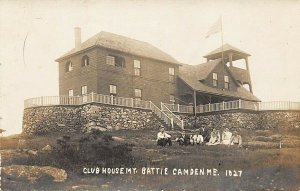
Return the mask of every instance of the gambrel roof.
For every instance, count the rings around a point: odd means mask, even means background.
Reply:
[[[81,44],[81,47],[77,50],[74,48],[68,52],[57,59],[56,61],[59,61],[67,57],[82,51],[89,48],[96,47],[102,47],[119,51],[139,56],[143,57],[150,58],[162,61],[176,64],[180,64],[178,61],[168,54],[148,43],[123,36],[103,31],[93,36]]]

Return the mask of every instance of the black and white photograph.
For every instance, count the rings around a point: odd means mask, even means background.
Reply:
[[[300,191],[300,0],[174,0],[126,0],[120,1],[98,0],[0,0],[0,191],[62,190],[75,191],[258,191]]]

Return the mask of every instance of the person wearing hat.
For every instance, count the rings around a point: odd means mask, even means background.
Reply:
[[[230,129],[226,128],[225,129],[222,134],[222,144],[226,145],[230,145],[231,144],[231,140],[232,134],[229,130]]]
[[[230,145],[237,145],[238,147],[242,147],[242,137],[239,135],[238,134],[236,130],[233,132],[233,134],[230,141]]]
[[[159,146],[163,146],[163,147],[167,145],[168,143],[170,147],[172,144],[171,137],[172,136],[166,133],[164,128],[162,127],[160,130],[160,132],[158,132],[157,137],[157,145]]]

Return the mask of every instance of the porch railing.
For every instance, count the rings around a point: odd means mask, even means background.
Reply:
[[[150,100],[150,107],[153,113],[156,115],[168,125],[168,126],[173,128],[173,120],[164,112],[153,103]]]
[[[166,106],[171,112],[180,113],[193,113],[193,106],[189,106],[176,104],[171,104],[163,103],[165,107]]]
[[[60,105],[80,105],[93,102],[98,103],[120,106],[145,109],[152,110],[151,101],[147,101],[130,98],[119,97],[99,94],[91,93],[86,95],[80,96],[44,96],[35,98],[31,98],[24,101],[24,108],[43,106]],[[270,110],[300,110],[300,102],[281,101],[267,102],[254,102],[242,100],[234,100],[236,101],[223,102],[211,104],[200,105],[196,106],[196,113],[202,113],[218,111],[239,109],[243,109],[259,111]],[[161,105],[161,109],[166,111],[167,113],[171,112],[172,114],[177,113],[183,113],[194,114],[194,107],[176,104],[168,104],[164,103]],[[178,119],[174,118],[176,121]]]
[[[277,101],[279,102],[260,102],[259,105],[259,110],[263,111],[264,110],[300,110],[300,102],[281,101]]]
[[[272,110],[300,110],[300,102],[279,101],[269,102],[256,102],[241,100],[234,100],[236,101],[223,102],[210,104],[200,105],[196,106],[196,113],[202,113],[218,111],[231,110],[235,110],[240,109],[257,111]],[[180,113],[187,113],[192,114],[194,113],[193,106],[187,106],[175,104],[168,104],[164,103],[164,107],[165,105],[170,111]]]
[[[24,106],[25,108],[41,106],[62,105],[80,105],[88,103],[92,103],[92,102],[112,105],[128,107],[134,108],[149,109],[150,111],[150,101],[139,100],[131,98],[118,97],[114,96],[98,94],[94,93],[91,93],[86,95],[80,96],[44,96],[35,98],[31,98],[24,101]]]
[[[161,110],[166,113],[173,122],[173,124],[175,124],[180,127],[182,128],[180,129],[184,129],[184,127],[183,120],[182,120],[169,109],[166,105],[167,104],[161,103]]]

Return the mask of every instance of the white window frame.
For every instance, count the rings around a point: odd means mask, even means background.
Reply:
[[[229,76],[225,75],[224,78],[224,87],[225,89],[229,89]]]
[[[141,75],[141,64],[140,60],[134,60],[134,75],[139,76]]]
[[[111,85],[110,83],[109,88],[110,95],[116,95],[117,93],[117,86],[112,84]]]
[[[141,100],[142,98],[142,90],[140,89],[135,89],[134,92],[135,99],[137,99]]]
[[[70,97],[74,96],[74,92],[73,89],[69,89],[68,92],[68,96]]]
[[[174,67],[170,67],[169,70],[169,80],[170,82],[174,82],[175,80],[175,68]]]
[[[110,65],[115,66],[116,60],[114,59],[117,59],[113,56],[109,55],[107,56],[106,57],[106,64]]]
[[[71,61],[67,61],[66,64],[66,72],[69,72],[73,70],[73,63]]]
[[[213,86],[216,87],[218,86],[218,74],[214,72],[213,75]]]
[[[171,94],[170,94],[169,98],[171,103],[175,103],[175,95]]]
[[[82,67],[85,67],[89,65],[89,57],[86,55],[84,55],[82,59],[83,60]]]
[[[82,96],[87,95],[87,90],[88,92],[87,85],[83,85],[85,86],[81,86],[81,94]]]

